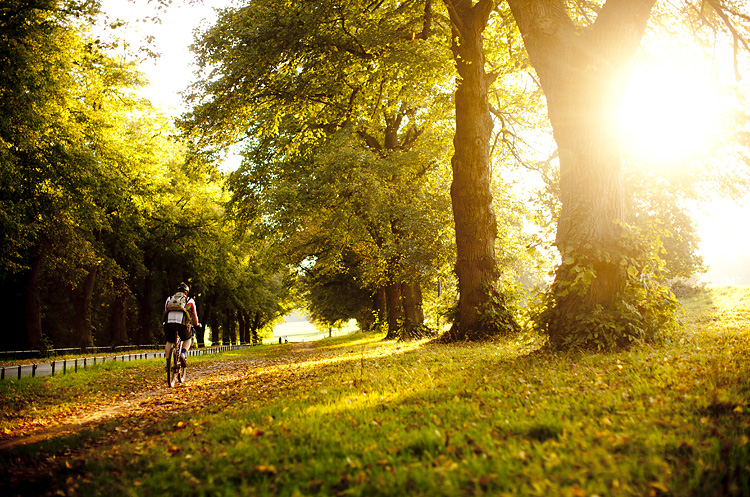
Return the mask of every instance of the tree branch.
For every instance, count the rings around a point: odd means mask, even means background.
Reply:
[[[740,78],[738,63],[738,48],[739,44],[743,45],[746,51],[750,52],[750,45],[746,39],[737,31],[727,14],[726,10],[719,0],[703,0],[710,5],[719,16],[724,24],[732,35],[734,44],[734,65],[735,77],[738,81]],[[735,15],[739,15],[739,13],[735,13]]]

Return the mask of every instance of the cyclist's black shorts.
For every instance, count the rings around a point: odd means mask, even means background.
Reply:
[[[180,339],[184,341],[192,337],[192,329],[185,325],[177,323],[166,323],[164,326],[164,342],[175,343],[177,336],[179,332]]]

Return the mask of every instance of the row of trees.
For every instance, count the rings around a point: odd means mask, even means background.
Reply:
[[[285,266],[268,262],[262,244],[250,242],[224,214],[224,184],[215,166],[192,155],[167,118],[138,96],[137,89],[144,83],[131,56],[111,56],[117,43],[114,31],[111,39],[93,36],[90,29],[99,13],[97,3],[62,0],[5,1],[0,10],[0,163],[0,294],[6,309],[0,347],[7,349],[161,343],[161,323],[164,301],[180,281],[190,281],[198,300],[201,320],[211,328],[213,341],[250,341],[267,324],[285,313],[290,287]]]
[[[389,336],[413,337],[423,327],[422,295],[454,279],[459,294],[447,340],[481,339],[519,329],[513,303],[518,281],[542,281],[536,269],[553,261],[524,227],[548,223],[555,229],[554,246],[560,256],[552,285],[534,311],[533,318],[555,346],[617,346],[654,337],[675,323],[676,301],[664,283],[670,277],[687,277],[701,268],[692,222],[671,199],[683,197],[690,189],[668,182],[657,172],[644,176],[627,162],[615,121],[616,107],[650,19],[712,27],[714,34],[729,33],[738,48],[745,42],[746,15],[731,1],[655,7],[655,0],[610,0],[603,2],[457,0],[288,2],[281,0],[258,0],[222,11],[218,22],[199,37],[195,50],[204,72],[189,98],[194,107],[183,123],[200,151],[213,151],[240,143],[244,150],[244,165],[230,177],[233,209],[254,229],[264,231],[286,260],[304,273],[312,315],[322,320],[369,316],[388,324]],[[521,203],[508,193],[511,180],[522,166],[537,170],[545,181],[537,202]],[[523,140],[550,134],[557,147],[552,160],[534,160]],[[335,295],[348,305],[331,305]]]
[[[389,337],[414,338],[449,323],[444,340],[479,340],[520,329],[519,303],[555,268],[554,281],[528,309],[531,320],[558,347],[585,346],[611,347],[653,338],[675,322],[676,302],[664,281],[690,275],[701,268],[694,228],[679,203],[696,185],[629,164],[613,120],[626,76],[640,50],[644,31],[680,23],[711,27],[717,39],[724,33],[734,40],[738,62],[747,46],[747,14],[730,0],[662,6],[651,0],[564,1],[420,0],[315,1],[257,0],[222,10],[216,23],[198,36],[194,49],[201,72],[186,100],[192,106],[175,128],[135,92],[142,80],[131,58],[112,55],[115,42],[92,36],[88,28],[98,14],[98,3],[69,0],[21,0],[0,8],[2,74],[0,78],[0,229],[0,290],[5,301],[26,313],[11,315],[5,346],[85,345],[159,342],[160,307],[177,282],[189,280],[213,339],[248,341],[294,305],[305,306],[312,320],[328,326],[356,318],[362,328],[384,327]],[[225,178],[215,166],[223,151],[238,146],[242,149],[243,164]],[[744,192],[744,178],[709,173],[692,180]],[[515,182],[531,171],[540,186],[520,191]],[[555,151],[540,157],[538,150],[547,140]]]

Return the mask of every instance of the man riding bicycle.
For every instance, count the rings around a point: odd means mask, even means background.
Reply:
[[[187,353],[192,343],[192,338],[194,334],[192,326],[200,326],[197,313],[197,308],[194,300],[188,296],[189,290],[189,286],[183,282],[178,285],[177,292],[173,295],[168,297],[165,304],[164,334],[165,338],[165,356],[167,359],[167,369],[169,369],[169,360],[172,346],[177,340],[178,333],[182,343],[182,349],[180,354],[180,358],[183,366],[187,366]]]

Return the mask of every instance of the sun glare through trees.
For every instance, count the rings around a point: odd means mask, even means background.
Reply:
[[[638,68],[631,77],[621,112],[621,125],[630,152],[640,160],[649,163],[658,163],[664,166],[678,167],[684,161],[706,154],[722,132],[721,123],[724,106],[719,84],[711,74],[698,65],[685,60],[652,61]]]

